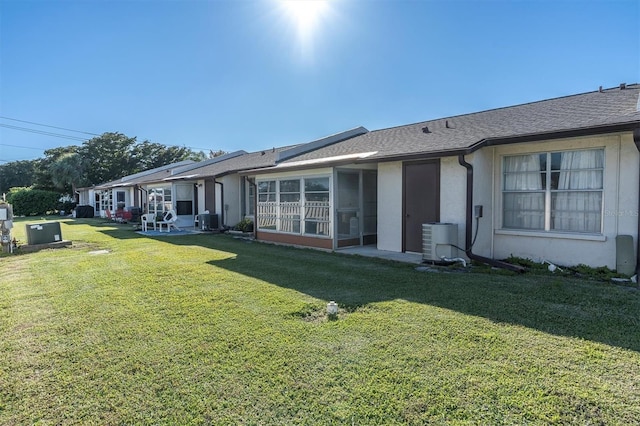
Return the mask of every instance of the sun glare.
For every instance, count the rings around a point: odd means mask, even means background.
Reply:
[[[299,32],[311,32],[327,8],[327,0],[280,0],[289,18],[293,20],[297,27]]]
[[[293,25],[297,34],[297,40],[302,56],[308,58],[313,56],[313,40],[323,19],[329,14],[329,0],[278,0],[283,14]]]

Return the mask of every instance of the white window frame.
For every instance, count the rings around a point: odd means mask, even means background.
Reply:
[[[554,150],[531,152],[505,154],[500,156],[500,224],[499,233],[528,233],[544,235],[565,235],[570,234],[577,237],[602,236],[604,231],[604,222],[606,155],[605,147],[591,147],[582,149]],[[532,228],[504,227],[505,219],[505,193],[520,192],[515,190],[509,190],[505,189],[505,158],[529,155],[540,155],[542,154],[546,155],[546,170],[540,172],[546,175],[544,187],[540,190],[519,191],[522,192],[544,192],[544,229]],[[575,192],[585,191],[601,193],[599,230],[595,232],[587,231],[563,230],[551,229],[552,219],[552,195],[559,193]],[[577,190],[565,189],[551,189],[552,173],[561,172],[552,168],[551,154],[561,153],[568,153],[584,151],[595,151],[593,150],[602,151],[602,168],[586,169],[574,169],[577,170],[601,170],[602,174],[602,187],[598,189]]]
[[[332,238],[332,221],[331,217],[332,205],[332,177],[328,174],[323,174],[319,175],[311,175],[256,179],[257,195],[257,199],[255,215],[255,221],[257,229],[264,232],[274,232],[295,235],[300,235],[309,236],[317,238]],[[328,219],[327,224],[323,229],[327,229],[327,233],[306,233],[306,222],[325,223],[316,219],[305,219],[306,213],[305,184],[306,179],[317,179],[320,178],[328,179],[329,184],[327,209],[328,211]],[[281,194],[280,182],[295,180],[299,181],[299,201],[295,202],[291,201],[281,201]],[[270,199],[272,197],[266,196],[267,201],[260,201],[260,184],[266,182],[275,182],[275,201]],[[261,227],[259,223],[264,223],[263,218],[265,217],[272,220],[275,218],[275,229],[268,227]],[[283,217],[286,215],[291,216],[286,211],[296,207],[299,209],[299,218]],[[293,233],[290,225],[292,220],[299,221],[299,230]],[[273,192],[262,192],[262,194],[274,194]],[[282,194],[293,194],[290,192],[283,192]],[[267,214],[259,212],[262,210],[268,212]],[[270,220],[266,223],[272,223]]]
[[[155,186],[149,186],[147,189],[147,207],[148,213],[157,214],[155,215],[162,214],[174,208],[173,205],[173,189],[171,185],[168,186],[166,185],[161,186],[157,185]],[[159,202],[155,201],[152,206],[151,199],[152,194],[161,196],[162,201]],[[161,209],[156,208],[160,205]]]

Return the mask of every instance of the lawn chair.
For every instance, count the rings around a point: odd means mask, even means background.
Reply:
[[[162,228],[165,224],[167,228],[167,232],[170,232],[172,227],[176,230],[181,230],[175,224],[175,223],[178,219],[177,215],[175,211],[176,210],[170,210],[164,214],[163,219],[162,221],[158,221],[157,223],[160,227],[159,231],[162,232]]]
[[[141,218],[142,227],[142,231],[145,232],[148,230],[148,225],[151,224],[153,225],[153,229],[156,230],[156,215],[151,213],[147,213],[142,215]]]

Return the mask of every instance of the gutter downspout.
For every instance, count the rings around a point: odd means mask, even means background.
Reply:
[[[640,213],[638,216],[638,231],[636,237],[636,270],[635,270],[637,277],[640,277],[640,217]],[[633,132],[633,136],[634,144],[640,153],[640,129],[636,128]],[[639,205],[638,207],[640,211],[640,177],[638,183]]]
[[[257,239],[257,188],[258,190],[256,183],[251,181],[246,175],[245,177],[245,181],[249,183],[250,185],[254,187],[254,216],[253,233],[253,237],[256,241]]]
[[[225,207],[224,198],[224,184],[221,182],[216,181],[216,177],[214,177],[213,180],[214,184],[219,184],[221,188],[221,210],[220,208],[221,214],[221,219],[220,224],[221,222],[221,227],[224,228],[225,226],[225,218],[224,205]]]
[[[472,244],[473,208],[473,166],[469,163],[465,161],[464,154],[460,154],[458,157],[459,164],[467,169],[466,196],[466,218],[465,241],[465,254],[471,259],[496,267],[520,273],[525,272],[525,268],[505,262],[477,255],[472,252]]]

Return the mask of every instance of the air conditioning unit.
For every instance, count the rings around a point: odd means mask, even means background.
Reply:
[[[427,223],[422,225],[423,261],[441,261],[442,257],[450,258],[457,257],[457,249],[452,245],[457,245],[458,225],[449,223]]]

